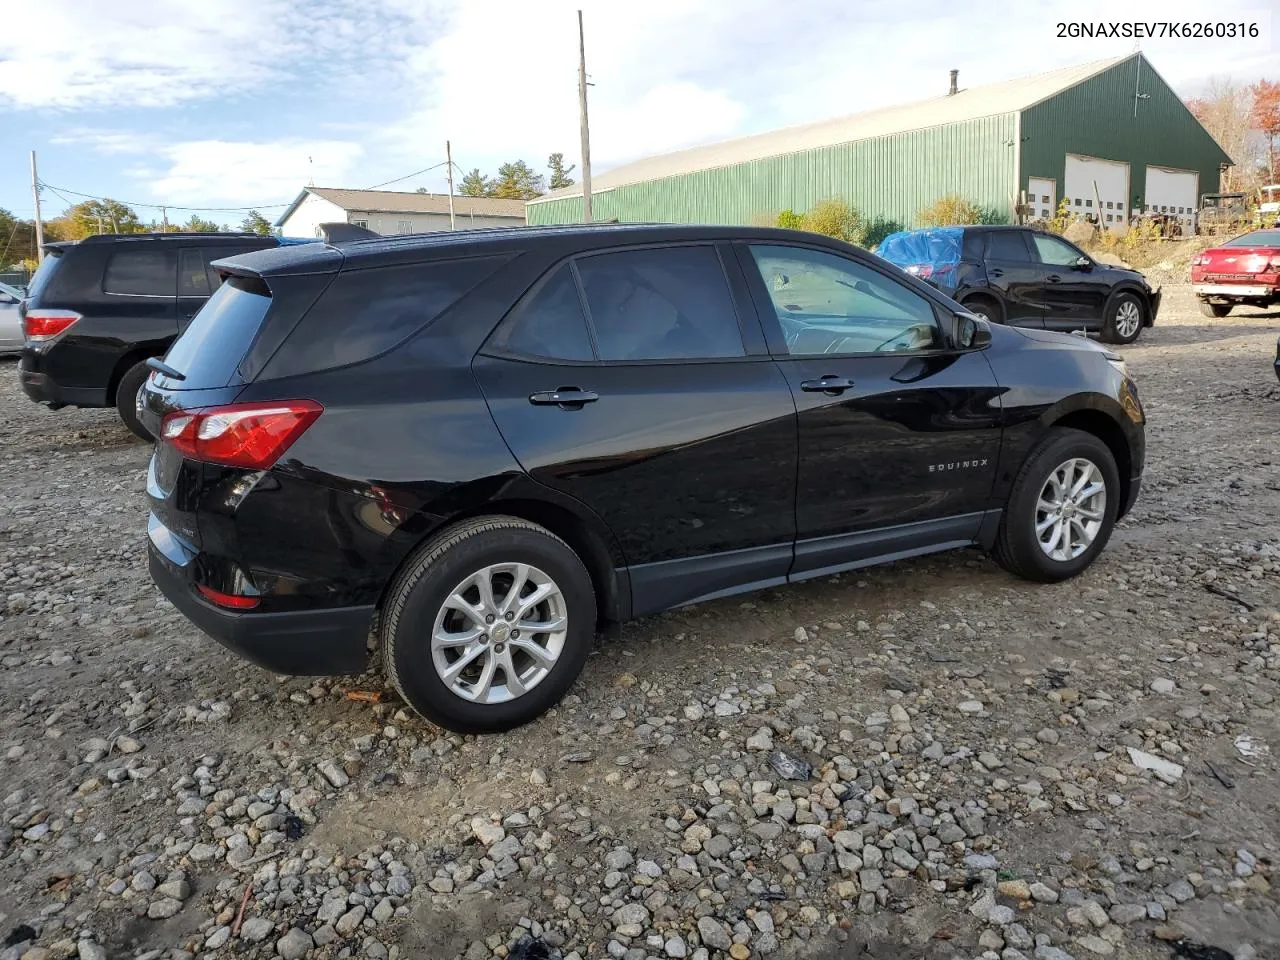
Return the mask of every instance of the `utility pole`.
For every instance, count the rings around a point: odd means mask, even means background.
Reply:
[[[583,191],[583,222],[592,222],[591,191],[591,179],[587,93],[588,87],[585,56],[585,46],[582,11],[578,9],[578,17],[580,48],[580,74],[579,81],[581,156]]]
[[[450,141],[446,141],[446,148],[448,179],[450,228],[452,232],[456,228],[455,214],[454,205],[454,192],[453,165],[451,157],[451,145]]]
[[[167,207],[163,206],[161,207],[162,213],[162,232],[167,233],[169,225],[167,219]]]
[[[40,204],[40,197],[36,153],[33,149],[30,154],[31,168],[31,177],[34,206],[34,222],[37,250],[37,261],[42,262],[44,257],[43,242],[43,229]]]

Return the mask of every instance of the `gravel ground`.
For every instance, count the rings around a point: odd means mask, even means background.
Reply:
[[[0,960],[229,957],[595,958],[897,957],[1073,960],[1169,958],[1176,937],[1225,949],[1236,960],[1280,956],[1275,864],[1280,856],[1280,392],[1271,369],[1280,310],[1205,320],[1184,286],[1168,288],[1160,324],[1127,350],[1151,418],[1144,496],[1092,570],[1071,583],[1043,587],[1013,580],[976,553],[944,555],[691,608],[631,624],[600,644],[570,698],[544,719],[513,734],[476,739],[441,734],[405,712],[375,676],[321,682],[276,678],[228,655],[179,617],[149,584],[141,553],[147,452],[105,411],[44,411],[22,398],[8,362],[0,372],[0,931]],[[813,765],[809,780],[785,780],[771,763],[778,751]]]

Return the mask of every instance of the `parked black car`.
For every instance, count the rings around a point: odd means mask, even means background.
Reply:
[[[1140,272],[1100,263],[1059,235],[1028,227],[992,226],[967,226],[902,232],[886,238],[876,250],[880,256],[933,285],[977,315],[998,323],[1054,330],[1096,332],[1109,342],[1123,344],[1136,340],[1144,327],[1153,326],[1161,299],[1160,289],[1151,287]]]
[[[139,437],[152,439],[137,419],[136,394],[148,371],[145,360],[162,355],[220,283],[216,272],[208,264],[215,259],[279,245],[279,238],[254,234],[157,234],[93,236],[77,242],[46,243],[45,258],[32,280],[22,312],[25,341],[19,365],[20,382],[28,397],[52,408],[116,406],[125,424]]]
[[[989,326],[924,283],[849,245],[807,233],[746,227],[605,226],[461,232],[269,250],[216,262],[226,280],[140,390],[145,423],[159,438],[148,475],[150,572],[174,605],[218,641],[276,672],[308,675],[363,671],[374,624],[386,671],[404,699],[432,721],[459,731],[496,731],[528,721],[559,700],[583,667],[598,623],[934,551],[978,545],[1018,575],[1048,582],[1071,577],[1090,565],[1138,494],[1144,459],[1144,412],[1122,360],[1084,337]]]

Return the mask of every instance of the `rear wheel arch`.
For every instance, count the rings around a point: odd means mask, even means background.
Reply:
[[[379,613],[384,610],[391,590],[403,570],[412,564],[421,551],[439,538],[443,532],[482,517],[504,516],[524,520],[542,527],[563,541],[579,558],[588,571],[597,600],[597,618],[603,620],[625,620],[629,615],[630,600],[629,591],[617,575],[607,536],[567,508],[551,502],[529,498],[490,500],[452,516],[446,521],[423,533],[413,547],[407,551],[383,584],[376,607]]]
[[[121,358],[114,367],[107,387],[107,400],[109,405],[114,405],[116,401],[116,394],[120,383],[125,374],[137,364],[153,357],[163,356],[164,349],[157,350],[144,348],[135,348]]]

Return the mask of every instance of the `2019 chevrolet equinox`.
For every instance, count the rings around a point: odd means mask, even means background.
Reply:
[[[1080,336],[987,324],[927,284],[858,249],[817,235],[765,228],[614,225],[504,229],[302,245],[228,257],[212,264],[224,280],[140,390],[141,419],[158,438],[148,477],[150,571],[165,595],[201,629],[242,655],[282,674],[335,674],[365,670],[376,645],[393,686],[426,718],[456,731],[497,731],[527,722],[557,702],[579,675],[599,623],[933,551],[979,546],[1017,576],[1056,582],[1084,571],[1138,495],[1144,460],[1144,412],[1121,358]]]

